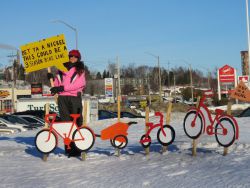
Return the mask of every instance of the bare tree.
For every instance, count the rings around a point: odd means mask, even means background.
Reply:
[[[114,77],[114,76],[117,72],[117,68],[115,67],[117,67],[115,63],[109,63],[108,67],[108,71],[110,75],[108,76],[113,77]]]

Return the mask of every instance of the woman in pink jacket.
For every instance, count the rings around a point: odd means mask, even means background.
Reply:
[[[48,79],[53,78],[55,87],[52,87],[50,90],[53,95],[58,93],[58,104],[60,117],[62,121],[71,121],[70,114],[80,114],[80,118],[78,118],[77,123],[78,126],[81,126],[83,121],[82,114],[82,93],[86,85],[84,66],[83,62],[79,60],[81,60],[81,53],[77,50],[71,50],[69,53],[69,62],[64,63],[64,65],[67,69],[66,73],[59,70],[55,78],[52,74],[48,73]],[[75,148],[73,143],[69,146],[71,146],[71,150],[68,150],[65,146],[65,152],[70,156],[77,156],[81,153]]]

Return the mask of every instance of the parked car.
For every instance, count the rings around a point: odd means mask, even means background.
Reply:
[[[40,124],[42,126],[44,126],[45,122],[44,119],[42,119],[38,117],[30,115],[18,115],[16,116],[20,117],[25,120],[31,123]]]
[[[13,133],[20,132],[20,129],[12,128],[6,126],[4,125],[3,127],[3,124],[0,124],[0,133]]]
[[[25,125],[21,124],[14,124],[6,120],[1,117],[0,118],[0,126],[2,127],[6,127],[19,130],[22,131],[27,131],[27,128],[25,128]]]
[[[117,118],[117,114],[114,113],[110,111],[106,110],[98,110],[98,119],[100,120],[113,118]]]
[[[45,115],[45,111],[43,110],[26,110],[28,111],[17,112],[13,114],[16,115],[30,115],[38,117],[42,119],[44,119]],[[60,118],[57,114],[56,119],[56,121],[60,121]],[[51,111],[49,113],[51,114],[56,113]]]
[[[98,113],[98,119],[101,120],[106,119],[117,118],[117,112],[114,112],[106,110],[99,110]],[[130,118],[144,118],[144,116],[135,115],[135,114],[128,112],[121,112],[121,118],[127,117]]]
[[[250,117],[250,107],[247,108],[238,115],[238,117]]]
[[[132,113],[128,112],[121,112],[121,118],[127,117],[130,118],[146,118],[144,116],[136,115]]]
[[[0,116],[0,117],[14,124],[23,124],[25,127],[26,128],[30,130],[30,129],[34,129],[42,126],[40,125],[42,124],[31,123],[22,118],[15,115],[4,115]]]

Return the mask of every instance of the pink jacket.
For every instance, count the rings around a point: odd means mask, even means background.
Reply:
[[[80,76],[77,74],[76,73],[75,66],[68,71],[66,72],[62,72],[62,80],[60,74],[57,74],[55,78],[54,85],[55,86],[64,86],[64,91],[59,93],[59,95],[64,96],[77,96],[78,91],[79,92],[82,92],[86,85],[85,74],[86,73],[82,73]]]

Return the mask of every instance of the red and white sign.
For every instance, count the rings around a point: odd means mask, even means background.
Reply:
[[[223,66],[223,67],[219,69],[219,81],[223,83],[224,82],[230,82],[234,83],[235,81],[235,69],[232,67],[228,65],[227,65]]]
[[[249,76],[247,75],[243,75],[245,76],[239,76],[238,79],[239,82],[242,81],[245,83],[248,83],[249,79]]]
[[[237,83],[237,74],[236,69],[228,65],[226,65],[222,67],[217,71],[218,89],[218,99],[221,100],[221,94],[229,94],[231,89],[231,86],[236,87]],[[225,87],[226,85],[226,89]]]
[[[206,94],[206,97],[213,97],[214,95],[214,91],[212,90],[205,90],[204,93],[205,96]]]

